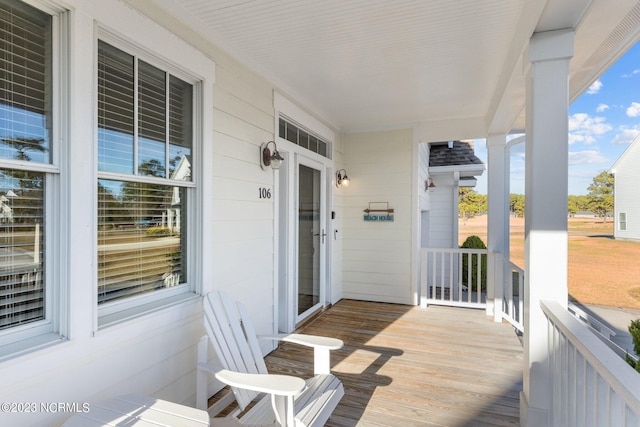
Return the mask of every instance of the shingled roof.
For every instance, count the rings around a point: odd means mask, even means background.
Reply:
[[[474,153],[473,141],[452,141],[453,143],[451,148],[449,148],[449,142],[431,143],[430,146],[429,167],[453,166],[462,165],[471,165],[475,164],[482,165],[483,163]]]

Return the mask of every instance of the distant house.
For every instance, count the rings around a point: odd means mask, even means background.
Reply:
[[[612,166],[611,171],[614,175],[614,238],[618,239],[633,240],[640,240],[640,190],[637,185],[640,179],[640,170],[637,165],[640,161],[640,136],[638,136]]]
[[[571,217],[578,218],[597,218],[597,214],[594,213],[590,211],[578,211],[574,214],[570,215]]]
[[[422,247],[452,248],[458,246],[458,187],[475,187],[477,181],[476,177],[481,176],[485,169],[484,163],[475,155],[473,141],[457,141],[434,142],[427,144],[428,151],[421,152],[421,162],[427,163],[428,178],[425,182],[425,190],[421,209],[422,213]]]

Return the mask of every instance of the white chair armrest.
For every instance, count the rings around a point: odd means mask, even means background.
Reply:
[[[304,389],[305,385],[305,381],[300,378],[290,376],[269,374],[251,374],[228,371],[229,370],[221,370],[214,375],[220,381],[230,386],[254,391],[282,396],[294,396]]]
[[[343,341],[335,338],[311,335],[295,334],[279,334],[268,336],[261,336],[258,338],[289,342],[314,348],[314,374],[330,374],[330,351],[342,348],[344,344]]]
[[[324,348],[328,350],[336,350],[341,349],[344,345],[343,341],[339,339],[314,335],[296,334],[279,334],[275,335],[267,335],[259,336],[259,338],[280,341],[289,342],[315,348]]]

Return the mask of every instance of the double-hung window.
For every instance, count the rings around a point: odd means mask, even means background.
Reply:
[[[626,231],[627,229],[627,222],[626,213],[619,213],[619,217],[618,226],[619,231]]]
[[[187,258],[192,238],[191,210],[195,187],[192,172],[194,149],[194,90],[196,83],[181,75],[178,70],[152,58],[143,57],[132,48],[100,39],[98,43],[97,85],[98,167],[97,194],[97,234],[98,248],[97,297],[101,326],[127,317],[148,306],[152,307],[191,291]]]
[[[51,243],[54,228],[53,215],[59,171],[55,165],[54,140],[61,130],[55,128],[56,118],[60,111],[53,107],[60,105],[54,90],[55,81],[59,73],[54,71],[60,64],[60,44],[53,35],[59,33],[60,18],[18,1],[0,0],[0,346],[13,345],[6,355],[19,350],[15,343],[29,344],[31,340],[54,330],[56,312],[54,302],[59,294],[59,288],[54,289],[52,267],[55,261],[46,249]]]

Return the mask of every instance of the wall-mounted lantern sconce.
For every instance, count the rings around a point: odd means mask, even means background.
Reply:
[[[426,185],[425,186],[426,188],[425,189],[429,191],[435,191],[436,187],[436,186],[431,178],[429,178],[428,181],[425,182]]]
[[[281,165],[283,160],[284,160],[277,150],[277,147],[274,141],[270,141],[266,143],[260,145],[260,163],[263,170],[267,170],[270,165],[272,169],[278,169]],[[273,144],[273,153],[268,149],[269,144]]]
[[[341,169],[337,172],[336,177],[336,186],[338,187],[345,186],[345,187],[349,186],[350,180],[348,177],[345,169]],[[344,172],[344,174],[341,173]]]

